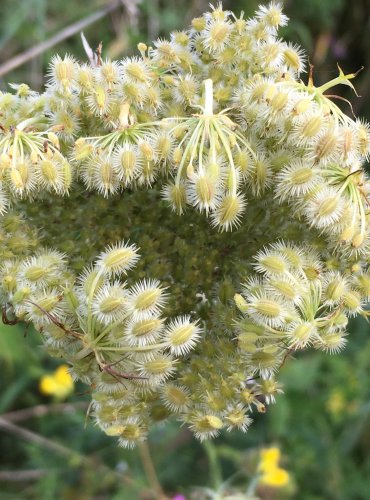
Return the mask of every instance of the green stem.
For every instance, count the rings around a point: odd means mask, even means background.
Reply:
[[[205,81],[204,79],[205,94],[204,115],[209,116],[213,116],[213,83],[212,79],[206,79]]]
[[[232,195],[236,195],[237,191],[237,186],[236,171],[229,143],[224,133],[221,128],[218,124],[217,121],[213,121],[212,124],[214,127],[216,132],[220,138],[225,150],[230,163],[231,178],[230,180],[231,184],[229,188]]]
[[[89,293],[87,307],[88,305],[87,324],[87,333],[90,340],[91,341],[95,340],[94,339],[94,334],[92,324],[92,303],[96,287],[104,273],[104,269],[100,269],[97,273],[97,274],[91,286],[91,289]]]
[[[210,479],[212,488],[217,491],[220,487],[223,481],[222,478],[222,473],[220,464],[217,457],[217,451],[215,446],[210,440],[206,440],[202,443],[204,448],[207,455],[209,467]]]
[[[169,342],[162,342],[164,343],[152,344],[144,346],[127,346],[123,347],[109,346],[103,347],[105,346],[98,346],[97,350],[101,351],[124,352],[143,352],[150,351],[156,349],[164,349],[169,347],[170,346]]]
[[[183,157],[179,165],[176,180],[176,185],[179,186],[180,184],[181,177],[182,171],[190,149],[194,141],[194,148],[192,154],[193,157],[194,155],[195,145],[199,140],[200,131],[202,123],[201,119],[194,129],[187,145],[184,152]],[[188,135],[190,134],[186,134],[185,139]]]
[[[157,476],[154,464],[151,456],[149,447],[147,441],[143,441],[138,443],[138,449],[140,454],[141,460],[144,470],[146,476],[149,484],[157,500],[163,500],[167,497],[164,494],[163,490]]]

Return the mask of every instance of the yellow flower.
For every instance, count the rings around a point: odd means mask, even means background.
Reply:
[[[68,370],[68,365],[61,365],[56,369],[54,373],[50,375],[46,375],[41,378],[39,385],[39,389],[42,394],[49,396],[53,395],[58,399],[64,399],[72,392],[74,387],[74,383],[72,378]]]
[[[281,488],[285,486],[289,483],[290,478],[289,474],[285,469],[278,467],[272,467],[270,471],[263,473],[260,479],[260,484],[261,484],[275,488]]]
[[[259,482],[263,485],[275,488],[281,488],[285,486],[289,483],[290,477],[288,471],[278,466],[281,457],[281,453],[279,448],[275,447],[269,447],[261,450],[260,455],[260,461],[258,465],[258,472],[260,473],[260,477]]]
[[[260,453],[260,457],[259,470],[262,471],[268,470],[272,466],[277,466],[278,462],[280,461],[281,455],[280,449],[276,447],[269,447],[271,448],[266,448],[262,449]]]

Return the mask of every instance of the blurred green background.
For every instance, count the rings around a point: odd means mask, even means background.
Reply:
[[[169,498],[182,494],[188,498],[201,498],[199,485],[215,492],[225,480],[245,491],[256,470],[258,450],[269,445],[278,446],[282,453],[282,464],[291,476],[290,488],[260,490],[262,499],[296,498],[304,500],[333,499],[370,499],[370,327],[363,319],[351,321],[349,345],[341,355],[330,356],[313,351],[298,355],[283,368],[281,375],[285,392],[265,415],[255,415],[256,422],[247,434],[224,434],[207,446],[195,441],[189,432],[174,422],[153,432],[149,444],[159,480]],[[0,499],[153,499],[141,452],[118,449],[115,439],[106,437],[85,418],[89,398],[84,385],[77,385],[66,401],[57,401],[40,393],[39,382],[44,375],[52,373],[59,363],[43,353],[36,333],[27,330],[25,325],[0,326]],[[174,30],[186,27],[190,21],[208,8],[208,1],[149,0],[113,2],[118,6],[103,15],[113,3],[100,0],[79,3],[73,0],[0,0],[0,69],[16,55],[50,39],[54,35],[97,12],[102,12],[101,18],[82,30],[93,49],[102,41],[104,57],[118,58],[135,52],[138,41],[149,42]],[[320,83],[337,76],[337,61],[345,72],[353,72],[365,66],[355,83],[360,98],[339,88],[340,95],[351,99],[355,114],[370,119],[370,0],[291,0],[285,2],[285,11],[292,20],[280,35],[305,47],[313,66],[315,82]],[[25,82],[41,90],[49,59],[56,51],[61,55],[68,52],[82,59],[86,58],[78,32],[0,78],[0,90],[8,89],[6,82]],[[260,3],[253,0],[223,1],[224,7],[251,15]]]

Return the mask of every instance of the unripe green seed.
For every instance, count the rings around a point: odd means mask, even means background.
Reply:
[[[272,279],[271,284],[271,285],[285,297],[291,300],[295,299],[297,295],[297,289],[291,284],[285,281],[273,280]]]
[[[161,290],[157,288],[153,288],[153,289],[146,290],[142,292],[136,297],[135,304],[135,308],[139,310],[144,310],[148,309],[157,303],[158,300],[161,295],[162,291]]]
[[[206,415],[196,422],[196,425],[199,430],[199,431],[204,432],[214,430],[218,430],[222,428],[223,427],[223,423],[221,419],[213,415]]]
[[[351,311],[358,311],[361,307],[361,297],[359,293],[355,291],[347,291],[343,296],[343,301],[346,307]]]
[[[27,268],[24,273],[25,278],[26,278],[31,281],[38,281],[49,273],[49,269],[48,268],[34,265],[34,266]]]
[[[264,257],[261,257],[259,260],[260,264],[268,271],[272,273],[282,274],[287,271],[287,266],[285,261],[281,257],[273,255],[268,255]]]
[[[248,310],[248,304],[242,295],[238,294],[235,294],[234,297],[235,304],[242,313],[246,313]]]
[[[254,308],[260,313],[265,316],[272,318],[276,318],[280,316],[282,312],[282,307],[278,303],[271,300],[263,299],[257,299],[254,304]]]
[[[160,327],[162,323],[160,319],[155,318],[151,318],[149,319],[145,319],[137,321],[134,325],[131,332],[135,337],[139,337],[147,335],[155,331]]]
[[[328,284],[326,291],[326,294],[329,300],[336,301],[338,301],[342,296],[345,290],[345,286],[343,282],[339,279],[337,279]]]
[[[172,367],[173,366],[173,362],[171,359],[167,358],[158,358],[160,359],[156,359],[145,362],[144,367],[145,365],[145,370],[149,373],[153,375],[159,375],[167,373]]]

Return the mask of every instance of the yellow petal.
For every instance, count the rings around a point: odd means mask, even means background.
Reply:
[[[55,371],[53,375],[47,375],[41,378],[39,386],[40,392],[45,395],[52,395],[59,399],[64,399],[70,394],[74,387],[74,383],[72,378],[68,371],[68,365],[60,365]]]
[[[53,376],[48,375],[42,377],[39,384],[39,389],[42,394],[47,395],[52,395],[54,394],[56,389],[57,389],[57,385]]]
[[[260,462],[258,468],[259,471],[268,471],[272,466],[276,467],[281,457],[281,453],[279,448],[277,447],[271,447],[269,448],[265,448],[261,450],[260,455]]]
[[[54,376],[56,383],[68,389],[72,390],[74,385],[73,379],[72,378],[68,370],[68,366],[66,365],[60,365],[56,370],[54,374]]]
[[[267,486],[275,488],[281,488],[287,485],[289,482],[290,477],[288,472],[284,469],[278,467],[274,467],[270,471],[263,474],[260,479],[260,483]]]

